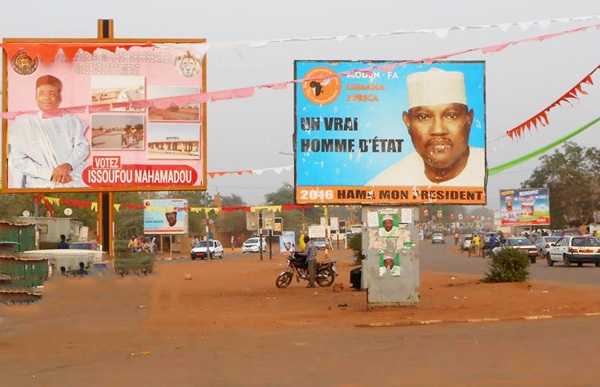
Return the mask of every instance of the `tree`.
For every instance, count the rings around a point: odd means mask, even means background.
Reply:
[[[600,151],[595,148],[584,148],[572,142],[566,142],[563,146],[563,152],[557,149],[553,154],[540,156],[541,165],[534,170],[530,178],[522,183],[521,188],[536,188],[547,187],[549,191],[551,224],[551,228],[563,228],[568,225],[577,226],[593,222],[593,214],[600,204]]]
[[[229,211],[221,211],[216,216],[215,226],[218,230],[222,237],[227,236],[238,236],[247,234],[246,225],[246,215],[245,211],[240,209],[241,210]],[[230,196],[221,196],[222,207],[228,207],[230,208],[246,206],[246,204],[240,196],[233,194]]]

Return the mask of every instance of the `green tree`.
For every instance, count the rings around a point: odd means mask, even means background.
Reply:
[[[246,226],[246,211],[239,209],[241,210],[227,211],[221,211],[216,215],[215,226],[222,237],[228,237],[232,236],[236,237],[247,233]],[[221,196],[222,206],[230,208],[247,206],[241,197],[235,194],[228,196]]]
[[[572,142],[567,142],[562,146],[562,151],[557,149],[552,154],[540,156],[541,165],[535,169],[529,179],[522,183],[521,188],[536,188],[547,187],[549,191],[551,224],[551,228],[563,228],[570,225],[577,226],[593,222],[593,214],[600,204],[600,151],[595,148],[584,148]]]

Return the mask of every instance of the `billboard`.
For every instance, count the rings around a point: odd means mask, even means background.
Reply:
[[[529,226],[548,225],[551,223],[550,219],[549,190],[546,188],[530,189],[506,189],[500,190],[500,220],[502,226]]]
[[[183,199],[148,199],[144,201],[144,234],[187,234],[188,228],[188,209],[187,200]]]
[[[3,89],[5,97],[3,111],[13,113],[14,119],[4,120],[2,141],[3,145],[2,188],[4,192],[85,191],[119,191],[206,190],[206,123],[205,104],[200,101],[199,94],[205,92],[206,60],[194,52],[193,45],[204,40],[151,40],[118,40],[45,40],[5,39]],[[31,54],[31,47],[45,47],[44,55]],[[19,47],[30,48],[27,52]]]
[[[485,63],[481,61],[456,62],[408,63],[397,61],[299,61],[295,62],[295,78],[304,80],[295,85],[295,199],[298,204],[373,204],[410,205],[426,203],[453,204],[486,204],[485,184],[487,175],[485,153],[486,124],[485,119]]]

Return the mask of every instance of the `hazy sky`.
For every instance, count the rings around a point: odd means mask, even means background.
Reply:
[[[444,39],[430,33],[388,34],[400,30],[439,29],[456,26],[474,26],[600,15],[600,0],[566,1],[547,0],[523,1],[439,0],[362,2],[350,0],[340,1],[307,0],[297,3],[276,2],[264,0],[229,2],[178,1],[174,2],[50,0],[44,1],[0,0],[0,36],[4,38],[96,38],[98,19],[114,19],[115,38],[204,38],[215,45],[207,52],[207,89],[213,91],[268,84],[293,80],[293,60],[402,60],[427,58],[600,23],[600,18],[594,17],[584,22],[554,23],[547,28],[532,26],[525,31],[516,26],[504,31],[499,27],[450,31]],[[486,60],[486,88],[487,156],[488,166],[492,167],[514,159],[564,136],[600,116],[600,91],[596,85],[584,87],[588,94],[572,104],[554,109],[549,115],[550,124],[526,134],[517,142],[501,135],[534,115],[565,93],[600,63],[600,30],[592,29],[543,41],[516,45],[494,54],[473,53],[449,58],[453,60]],[[282,90],[259,89],[252,98],[208,103],[208,171],[225,171],[259,169],[292,165],[293,157],[282,154],[293,150],[294,110],[293,88]],[[233,175],[217,177],[208,181],[209,193],[238,194],[250,205],[263,204],[265,194],[275,191],[286,182],[294,184],[293,171],[278,173],[268,171],[259,175]],[[499,205],[498,189],[516,187],[529,176],[539,162],[534,160],[489,178],[487,189],[489,207],[497,209]],[[597,126],[572,139],[583,146],[600,146]],[[259,48],[236,49],[235,42],[285,39],[300,38],[294,42],[269,43]],[[349,36],[345,39],[316,39],[316,37]],[[355,37],[382,32],[381,36],[362,38]],[[593,79],[599,85],[600,76]]]

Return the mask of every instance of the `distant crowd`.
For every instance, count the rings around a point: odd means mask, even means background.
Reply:
[[[127,247],[129,251],[134,252],[150,253],[154,253],[156,249],[156,245],[153,239],[141,235],[137,237],[132,237],[128,243]]]

